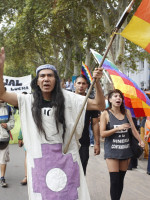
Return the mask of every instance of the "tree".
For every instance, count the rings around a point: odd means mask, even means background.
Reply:
[[[110,41],[110,37],[115,26],[119,18],[130,1],[119,0],[42,0],[44,1],[36,0],[9,0],[5,3],[1,0],[0,15],[0,21],[5,22],[1,28],[0,33],[0,46],[4,45],[6,50],[6,59],[7,63],[6,72],[9,75],[19,76],[29,74],[35,75],[35,68],[41,64],[50,63],[55,65],[61,77],[68,77],[79,74],[81,67],[81,62],[85,61],[88,66],[92,70],[94,62],[90,53],[90,47],[102,54]],[[129,66],[136,70],[135,56],[144,59],[148,54],[142,52],[137,50],[137,46],[117,35],[117,36],[107,57],[121,69]],[[138,1],[135,5],[135,10],[140,2]],[[128,21],[131,17],[131,14],[128,18]]]

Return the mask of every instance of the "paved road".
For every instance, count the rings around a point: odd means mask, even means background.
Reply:
[[[25,153],[23,148],[19,148],[18,145],[14,144],[13,144],[11,145],[10,146],[10,161],[7,166],[6,176],[6,180],[8,184],[8,188],[1,188],[0,186],[0,200],[28,200],[27,190],[27,186],[22,186],[20,183],[24,176],[24,163]]]
[[[93,156],[93,149],[94,148],[90,147],[90,157],[87,169],[87,181],[91,197],[91,200],[110,200],[109,191],[109,175],[106,164],[103,157],[104,155],[103,147],[101,150],[101,154],[98,156]],[[147,161],[146,159],[142,159],[138,161],[138,168],[136,169],[127,171],[125,178],[123,194],[122,195],[121,200],[150,200],[150,176],[146,174]]]
[[[10,145],[10,154],[11,160],[9,163],[7,168],[6,179],[9,186],[8,188],[0,188],[0,200],[28,200],[27,190],[27,186],[21,186],[20,182],[24,176],[24,152],[23,148],[19,148],[18,145]],[[110,200],[109,193],[109,176],[106,164],[103,158],[103,147],[101,150],[101,155],[97,156],[93,156],[93,149],[94,148],[90,147],[90,157],[88,166],[87,171],[87,175],[86,177],[91,197],[91,200]],[[121,200],[150,200],[150,194],[149,190],[150,184],[150,176],[146,174],[147,160],[140,160],[139,163],[138,169],[127,172],[125,179],[125,185],[123,193]]]

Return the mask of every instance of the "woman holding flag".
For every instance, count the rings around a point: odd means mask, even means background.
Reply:
[[[129,132],[129,128],[132,128],[132,131],[134,136],[139,142],[143,148],[144,144],[139,135],[135,127],[129,110],[125,110],[123,99],[124,101],[124,99],[123,95],[121,91],[117,89],[115,89],[108,94],[108,99],[109,105],[108,109],[104,111],[101,115],[100,123],[101,122],[100,128],[100,132],[102,137],[105,138],[104,149],[104,157],[106,160],[107,165],[110,175],[110,190],[111,200],[120,200],[123,189],[123,185],[124,179],[128,166],[130,159],[133,155],[130,145]],[[129,122],[130,119],[130,124]]]

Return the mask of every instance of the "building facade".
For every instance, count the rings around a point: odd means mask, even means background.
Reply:
[[[138,83],[137,84],[140,88],[150,90],[150,65],[147,61],[146,59],[143,61],[139,61],[137,64],[138,68],[137,66],[137,71],[131,72],[129,69],[128,72],[126,73],[134,82]]]

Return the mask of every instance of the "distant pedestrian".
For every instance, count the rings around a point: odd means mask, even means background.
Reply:
[[[25,159],[24,163],[25,171],[25,175],[22,181],[21,180],[21,185],[27,185],[27,153],[25,148],[24,146],[25,154]],[[18,143],[19,147],[22,147],[24,145],[22,133],[21,129],[20,128],[18,139]]]
[[[61,82],[61,88],[66,89],[66,83],[65,79],[62,79]]]
[[[90,142],[90,146],[93,147],[94,147],[94,136],[92,128],[92,122],[91,120],[89,126],[89,130]]]
[[[150,117],[147,117],[145,125],[145,141],[148,142],[149,150],[148,159],[147,170],[147,174],[150,175]]]
[[[146,129],[145,131],[145,125],[147,117],[143,117],[141,121],[140,128],[140,135],[142,139],[143,139],[145,144],[144,149],[144,158],[148,159],[149,153],[149,149],[147,141],[146,142],[144,136],[145,138],[145,133]]]
[[[8,161],[9,163],[10,158],[9,157],[9,146],[10,134],[10,130],[13,129],[15,122],[12,110],[10,106],[5,102],[1,100],[0,101],[0,159],[1,177],[1,186],[3,187],[7,187],[7,184],[5,179],[6,167]]]
[[[105,97],[105,108],[106,110],[109,106],[108,99],[108,94],[106,94]]]
[[[131,114],[129,110],[125,110],[123,99],[124,101],[124,99],[123,95],[121,91],[116,89],[116,90],[111,91],[108,95],[108,99],[109,105],[108,109],[104,111],[101,115],[100,122],[100,132],[102,137],[105,138],[104,149],[104,157],[106,161],[110,176],[110,192],[111,200],[120,200],[123,189],[123,185],[124,179],[128,166],[130,159],[133,155],[130,145],[130,143],[129,128],[132,127],[132,130],[133,134],[138,140],[141,146],[144,146],[144,144],[139,135],[139,134],[136,129],[132,120]],[[130,117],[131,124],[129,124],[128,118]]]
[[[138,160],[136,156],[133,155],[133,156],[130,161],[128,166],[128,170],[133,170],[131,169],[137,168],[138,164]],[[134,117],[132,117],[132,119],[134,123],[136,130],[137,128],[138,134],[139,132],[139,127],[137,123],[137,119]]]
[[[69,77],[68,80],[66,83],[66,90],[71,91],[72,92],[74,88],[73,83]]]
[[[25,171],[25,175],[23,179],[20,183],[22,184],[20,185],[27,185],[27,153],[24,145],[22,133],[21,128],[20,129],[18,139],[18,143],[19,147],[20,147],[24,146],[25,154],[25,159],[24,163]],[[22,92],[22,94],[29,94],[26,92]],[[18,107],[17,108],[18,110]]]

